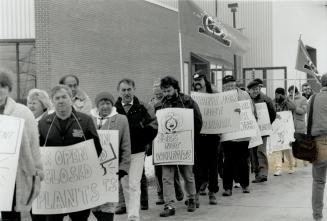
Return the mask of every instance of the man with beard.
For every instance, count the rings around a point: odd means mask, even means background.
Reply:
[[[295,106],[294,102],[293,102],[286,96],[284,88],[277,88],[275,91],[275,98],[274,103],[276,110],[277,114],[277,118],[279,117],[278,112],[283,111],[294,111],[296,107]],[[282,155],[283,155],[287,158],[289,165],[289,173],[293,171],[293,166],[294,164],[291,149],[284,149],[286,150],[276,151],[273,153],[275,161],[275,169],[274,176],[281,176],[282,168]]]
[[[155,171],[156,183],[158,199],[156,202],[156,205],[163,205],[164,203],[163,189],[162,176],[162,166],[160,165],[156,165],[155,167],[154,165]],[[176,167],[174,179],[175,195],[177,200],[179,201],[183,200],[184,196],[183,190],[180,181],[180,177],[179,172],[177,167]],[[163,93],[160,87],[160,81],[159,83],[155,83],[153,86],[153,97],[149,103],[150,106],[154,108],[155,104],[156,104],[161,101],[163,97]],[[149,151],[152,151],[152,145],[149,145]],[[142,202],[142,186],[141,188],[141,204]]]
[[[218,204],[215,195],[219,190],[218,183],[218,150],[220,138],[218,134],[204,134],[200,133],[197,140],[198,144],[194,146],[198,148],[195,149],[195,160],[194,171],[197,195],[196,196],[196,206],[199,207],[199,192],[203,184],[208,183],[209,195],[209,204],[214,205]],[[206,76],[203,70],[201,70],[196,72],[193,76],[193,87],[194,91],[202,93],[214,93],[210,83],[206,78]]]
[[[253,162],[252,162],[254,166],[255,178],[252,182],[254,183],[258,183],[267,181],[268,173],[268,160],[266,152],[267,140],[267,136],[262,136],[263,144],[260,145],[251,149],[252,153],[252,158]],[[276,112],[272,99],[260,91],[262,86],[262,80],[260,79],[255,79],[248,84],[247,87],[249,91],[250,96],[252,99],[254,103],[263,103],[263,102],[267,104],[268,111],[271,123],[275,120],[276,116]]]
[[[127,116],[129,124],[131,140],[131,160],[128,175],[121,179],[121,183],[124,191],[125,201],[127,206],[128,220],[140,220],[139,212],[140,206],[140,185],[144,164],[146,146],[151,143],[157,134],[158,126],[157,120],[152,108],[147,104],[139,100],[135,95],[135,82],[130,79],[123,79],[117,84],[117,89],[120,95],[115,105],[118,113]]]
[[[163,99],[155,105],[155,110],[157,111],[161,109],[168,108],[182,108],[193,109],[194,113],[194,139],[196,140],[201,130],[202,126],[202,117],[199,108],[197,104],[191,97],[180,92],[180,88],[177,80],[172,77],[168,76],[161,79],[160,86],[164,95]],[[160,214],[161,217],[166,217],[170,216],[175,215],[174,198],[174,177],[176,165],[163,165],[162,169],[163,193],[165,202],[164,210]],[[188,205],[187,212],[193,212],[196,210],[195,199],[196,192],[194,174],[192,165],[177,165],[178,168],[184,180],[185,190],[187,194],[188,200]]]

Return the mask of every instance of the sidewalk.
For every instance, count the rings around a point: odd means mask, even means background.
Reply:
[[[150,186],[149,191],[150,199],[149,204],[150,208],[146,211],[141,211],[141,220],[154,220],[158,221],[167,220],[186,220],[191,221],[195,220],[208,221],[268,221],[302,221],[313,220],[311,216],[311,186],[312,182],[311,171],[311,166],[296,168],[296,172],[292,174],[283,173],[281,177],[274,177],[271,173],[267,182],[259,184],[250,184],[251,194],[243,194],[241,189],[234,189],[232,197],[221,197],[222,187],[220,180],[220,190],[217,195],[218,205],[208,205],[208,196],[200,196],[201,205],[199,209],[192,213],[187,212],[183,201],[176,203],[176,215],[168,218],[162,218],[158,216],[163,206],[155,206],[156,196],[156,191],[155,186]],[[123,221],[127,220],[127,215],[115,215],[115,221]]]

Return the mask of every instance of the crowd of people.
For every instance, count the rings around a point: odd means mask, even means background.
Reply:
[[[249,149],[250,137],[221,142],[219,134],[207,134],[201,133],[203,121],[199,106],[190,96],[181,92],[178,81],[169,75],[154,84],[153,97],[150,102],[145,102],[136,96],[136,85],[132,79],[122,79],[117,84],[118,100],[108,91],[100,92],[95,96],[93,109],[91,99],[79,86],[79,78],[74,75],[67,75],[61,78],[57,85],[51,89],[50,97],[45,90],[33,89],[28,93],[27,106],[17,103],[9,96],[14,85],[12,73],[5,71],[0,71],[0,114],[18,117],[25,119],[25,128],[22,137],[12,209],[10,212],[0,212],[3,220],[20,220],[24,217],[34,221],[62,220],[67,214],[72,221],[86,221],[92,212],[98,221],[107,221],[114,220],[114,214],[127,214],[128,220],[140,220],[140,211],[149,209],[146,177],[144,171],[144,159],[152,153],[152,143],[158,132],[158,123],[155,113],[159,110],[167,108],[183,108],[192,109],[194,114],[194,165],[167,165],[155,166],[155,174],[157,190],[157,205],[164,205],[159,217],[168,217],[176,214],[175,202],[184,200],[188,212],[193,212],[200,207],[199,195],[205,195],[208,188],[208,203],[213,206],[217,204],[218,182],[220,176],[222,180],[222,196],[227,197],[233,195],[233,188],[239,186],[244,194],[250,194],[250,171],[256,175],[252,183],[269,182],[268,171],[267,136],[262,136],[263,144]],[[100,156],[102,149],[97,130],[119,130],[119,170],[117,174],[119,178],[119,204],[109,203],[91,209],[65,214],[36,215],[31,213],[31,205],[37,195],[45,175],[42,168],[40,149],[49,146],[69,146],[93,138],[96,154]],[[303,133],[307,131],[306,117],[313,93],[308,83],[302,85],[302,95],[297,87],[276,88],[273,100],[262,92],[263,83],[262,79],[254,79],[248,84],[246,89],[238,87],[234,76],[226,76],[222,79],[223,91],[237,90],[238,101],[250,100],[253,117],[257,118],[255,103],[266,103],[271,123],[277,118],[280,111],[291,111],[293,115],[295,132]],[[312,134],[315,138],[318,151],[318,160],[313,163],[313,176],[312,199],[313,219],[322,220],[323,194],[326,180],[327,158],[327,73],[321,77],[322,90],[316,94],[313,110]],[[294,167],[300,163],[293,158],[291,148],[275,152],[274,176],[282,176],[282,159],[286,158],[288,162],[288,173],[295,173]],[[192,77],[192,90],[201,93],[220,93],[211,86],[203,70],[194,73]],[[184,181],[184,189],[181,185],[181,177]],[[309,162],[303,162],[305,167]],[[234,111],[240,113],[239,109]]]

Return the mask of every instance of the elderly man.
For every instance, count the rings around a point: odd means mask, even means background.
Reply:
[[[64,85],[57,85],[51,91],[51,97],[55,110],[55,112],[44,117],[40,120],[38,125],[40,136],[40,146],[60,146],[61,148],[82,142],[86,140],[93,139],[98,156],[101,154],[102,150],[99,138],[95,126],[91,117],[87,115],[77,111],[73,108],[72,95],[71,89]],[[87,221],[90,213],[90,209],[67,214],[36,215],[36,220],[57,221],[63,220],[64,215],[69,215],[72,221]]]
[[[254,183],[258,183],[267,181],[268,177],[268,160],[266,152],[267,139],[267,135],[262,137],[263,141],[263,144],[256,147],[252,148],[252,158],[254,166],[255,178],[252,182]],[[276,112],[272,99],[260,91],[262,86],[262,82],[261,79],[255,79],[249,83],[247,87],[249,91],[250,96],[252,99],[254,103],[266,103],[267,105],[270,121],[271,123],[275,120],[276,116]]]
[[[92,107],[92,103],[90,99],[86,93],[79,88],[79,80],[77,76],[73,75],[69,74],[71,75],[66,75],[61,78],[59,82],[59,84],[63,84],[67,86],[71,89],[72,93],[72,100],[74,108],[78,111],[89,115]]]
[[[323,206],[324,190],[326,181],[327,163],[327,101],[327,73],[322,76],[321,81],[322,88],[320,92],[316,95],[314,100],[310,99],[309,106],[310,108],[311,102],[315,102],[313,104],[312,116],[313,114],[311,134],[315,137],[315,141],[318,153],[317,160],[313,162],[312,171],[313,182],[312,189],[312,201],[313,217],[315,221],[322,220],[323,216],[322,212],[323,210]]]
[[[140,204],[140,183],[144,165],[145,154],[146,146],[151,143],[157,134],[158,126],[157,120],[153,110],[149,105],[139,100],[135,95],[135,82],[130,79],[123,79],[117,84],[117,89],[120,95],[115,104],[118,113],[126,116],[129,122],[131,141],[131,159],[130,168],[127,175],[121,181],[124,193],[126,205],[127,205],[128,220],[139,220],[140,218],[139,214]]]

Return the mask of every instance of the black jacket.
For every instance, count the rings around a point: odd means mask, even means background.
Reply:
[[[138,100],[138,99],[135,95],[133,99],[133,104],[127,113],[126,113],[122,104],[122,98],[119,97],[115,105],[118,113],[127,116],[129,124],[131,140],[131,153],[133,154],[145,151],[146,145],[151,143],[156,136],[158,131],[158,125],[156,117],[153,111],[150,106]]]
[[[165,97],[159,102],[155,105],[155,111],[166,108],[184,108],[193,109],[194,111],[194,127],[195,135],[199,135],[202,128],[203,121],[202,123],[202,117],[198,104],[189,96],[182,93],[179,93],[178,97],[172,98],[174,99],[169,100]]]
[[[59,123],[59,120],[55,113],[50,114],[45,116],[40,120],[38,125],[40,136],[40,146],[43,146],[45,143],[45,146],[67,146],[79,143],[84,141],[83,133],[86,139],[86,140],[93,139],[98,157],[101,153],[102,149],[98,135],[95,126],[91,117],[81,112],[77,112],[73,109],[72,113],[68,120],[65,130],[62,130]],[[45,142],[48,133],[48,137],[46,143]],[[76,120],[76,119],[78,119],[78,124]],[[73,114],[77,117],[75,118]],[[50,129],[51,123],[52,125]]]

